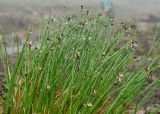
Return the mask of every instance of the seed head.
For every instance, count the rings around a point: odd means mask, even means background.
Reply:
[[[86,106],[91,107],[93,106],[91,102],[87,102]]]
[[[101,11],[98,15],[98,17],[101,17],[102,15]]]
[[[81,10],[85,7],[82,5],[80,5]]]
[[[71,18],[69,17],[68,16],[67,21],[71,21]]]
[[[138,56],[134,56],[133,58],[134,60],[138,60],[142,57]]]
[[[104,51],[101,55],[101,57],[104,57],[106,53]]]
[[[78,64],[77,68],[77,72],[80,71],[80,66]]]
[[[149,71],[149,68],[147,66],[143,69],[146,71]]]
[[[48,90],[52,87],[47,83],[45,83],[46,90],[47,88]]]
[[[50,85],[47,84],[46,87],[48,89],[52,88],[50,86]]]
[[[87,17],[89,14],[89,10],[87,10],[86,13]]]
[[[76,57],[79,61],[80,58],[80,52],[77,52]]]
[[[30,41],[31,42],[27,42],[27,44],[30,50],[32,46],[32,42]]]
[[[51,20],[52,22],[56,22],[56,18],[52,18]]]
[[[125,23],[122,22],[119,24],[123,25]]]
[[[112,26],[115,24],[111,23],[111,27]]]
[[[37,50],[38,48],[36,45],[35,49]]]
[[[68,25],[68,21],[65,21],[65,24]]]
[[[121,72],[118,77],[118,80],[120,83],[123,79],[124,76]]]
[[[85,26],[86,22],[84,21],[85,22],[81,22],[77,23],[79,24],[81,28]]]
[[[93,93],[94,97],[97,93],[96,90],[94,90]]]

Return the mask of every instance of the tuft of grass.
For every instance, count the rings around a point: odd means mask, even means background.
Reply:
[[[136,61],[135,58],[135,50],[133,46],[133,41],[136,33],[129,29],[130,25],[122,27],[120,23],[112,18],[106,18],[100,17],[100,15],[91,17],[85,15],[74,15],[70,18],[60,18],[58,24],[54,31],[52,29],[52,22],[50,18],[46,23],[41,24],[43,29],[40,35],[40,45],[33,49],[32,46],[29,42],[29,38],[31,34],[31,26],[26,33],[26,42],[18,55],[18,59],[16,64],[10,71],[8,64],[6,64],[7,88],[7,92],[5,95],[6,100],[4,102],[6,114],[28,114],[32,113],[40,114],[38,113],[51,114],[114,114],[136,113],[149,99],[155,91],[155,90],[160,84],[160,79],[158,78],[146,87],[146,83],[149,77],[151,76],[160,69],[160,65],[156,64],[159,59],[159,56],[149,63],[148,63],[147,59],[157,41],[155,40],[151,48],[146,55],[144,55],[136,65],[131,64]],[[130,108],[132,103],[136,103],[134,107]],[[130,72],[129,69],[133,69]]]

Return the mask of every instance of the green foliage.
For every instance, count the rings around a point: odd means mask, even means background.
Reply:
[[[93,17],[83,16],[82,15],[76,16],[74,15],[70,18],[60,19],[54,32],[51,28],[53,22],[49,20],[41,25],[43,29],[40,35],[40,45],[34,49],[29,42],[29,38],[31,34],[31,27],[27,30],[26,41],[19,55],[17,63],[11,71],[6,68],[7,82],[7,89],[5,105],[5,113],[16,114],[44,113],[45,114],[89,114],[96,113],[103,114],[103,113],[110,114],[121,114],[126,113],[130,110],[129,107],[131,103],[136,102],[136,106],[131,111],[135,112],[140,109],[143,104],[149,99],[151,94],[144,94],[149,90],[154,92],[155,88],[160,85],[160,79],[157,79],[146,88],[145,85],[149,77],[159,70],[160,66],[155,64],[160,57],[156,58],[149,65],[146,58],[147,58],[152,50],[147,54],[143,56],[138,65],[135,65],[136,68],[129,72],[129,68],[132,67],[131,63],[135,62],[134,57],[135,53],[132,40],[134,40],[134,32],[132,33],[128,26],[122,27],[120,23],[112,18],[105,18],[97,16]],[[137,100],[141,97],[142,101]],[[157,43],[155,42],[153,42],[153,46]],[[129,36],[129,40],[125,38]]]

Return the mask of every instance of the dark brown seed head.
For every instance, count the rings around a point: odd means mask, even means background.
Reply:
[[[136,56],[134,56],[133,59],[135,60],[139,57]]]
[[[147,66],[143,69],[146,71],[149,71],[149,68]]]
[[[89,10],[87,10],[86,14],[88,17],[89,13]]]
[[[80,58],[80,52],[77,52],[76,57],[79,61]]]
[[[47,37],[47,41],[50,41],[50,38]]]
[[[83,5],[80,6],[81,10],[85,7]]]
[[[80,27],[84,27],[85,26],[85,22],[79,22]]]
[[[28,42],[27,44],[29,48],[30,50],[32,46],[32,42]]]
[[[112,19],[114,19],[114,16],[110,15],[109,17]]]
[[[123,25],[123,22],[122,22],[119,24]]]
[[[25,78],[28,74],[26,71],[24,74]]]
[[[119,84],[119,81],[118,80],[114,82],[114,84],[115,86]]]
[[[70,21],[71,19],[69,16],[67,20]]]
[[[115,24],[111,23],[111,27],[112,26]]]
[[[125,25],[124,28],[125,31],[128,30],[128,29]]]
[[[35,49],[37,50],[38,48],[36,45]]]
[[[76,69],[78,73],[80,70],[80,66],[77,66],[77,69]]]

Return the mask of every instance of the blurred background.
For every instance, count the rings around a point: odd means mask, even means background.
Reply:
[[[43,17],[47,17],[48,13],[50,16],[56,15],[54,16],[70,15],[70,14],[78,12],[80,9],[80,5],[84,5],[84,8],[89,10],[93,12],[98,12],[102,10],[102,2],[105,1],[111,1],[111,7],[108,5],[104,4],[104,6],[111,9],[113,15],[117,17],[126,21],[131,21],[129,20],[134,19],[138,26],[141,30],[146,30],[154,26],[158,26],[158,25],[160,21],[160,1],[158,0],[0,0],[0,26],[4,26],[2,27],[4,28],[6,33],[11,32],[14,28],[19,29],[26,27],[28,24],[37,22],[37,21],[41,16]]]
[[[110,14],[121,20],[125,22],[133,22],[136,28],[140,31],[146,32],[144,36],[144,33],[140,36],[145,44],[146,46],[147,42],[144,39],[144,37],[151,37],[151,31],[156,30],[154,29],[159,30],[160,16],[160,0],[0,0],[0,29],[2,29],[5,35],[6,40],[8,43],[8,47],[10,47],[8,53],[12,53],[12,49],[13,31],[18,31],[19,41],[23,43],[25,31],[29,24],[33,24],[34,26],[38,25],[38,24],[42,18],[48,18],[48,15],[49,16],[53,17],[55,21],[57,17],[62,16],[66,16],[71,15],[71,14],[80,12],[80,6],[83,5],[84,9],[84,10],[88,10],[94,14],[95,14],[101,11],[104,16],[110,15]],[[34,35],[32,39],[34,43],[38,38],[38,28],[39,30],[38,26],[34,31]],[[1,41],[1,36],[0,39]]]

